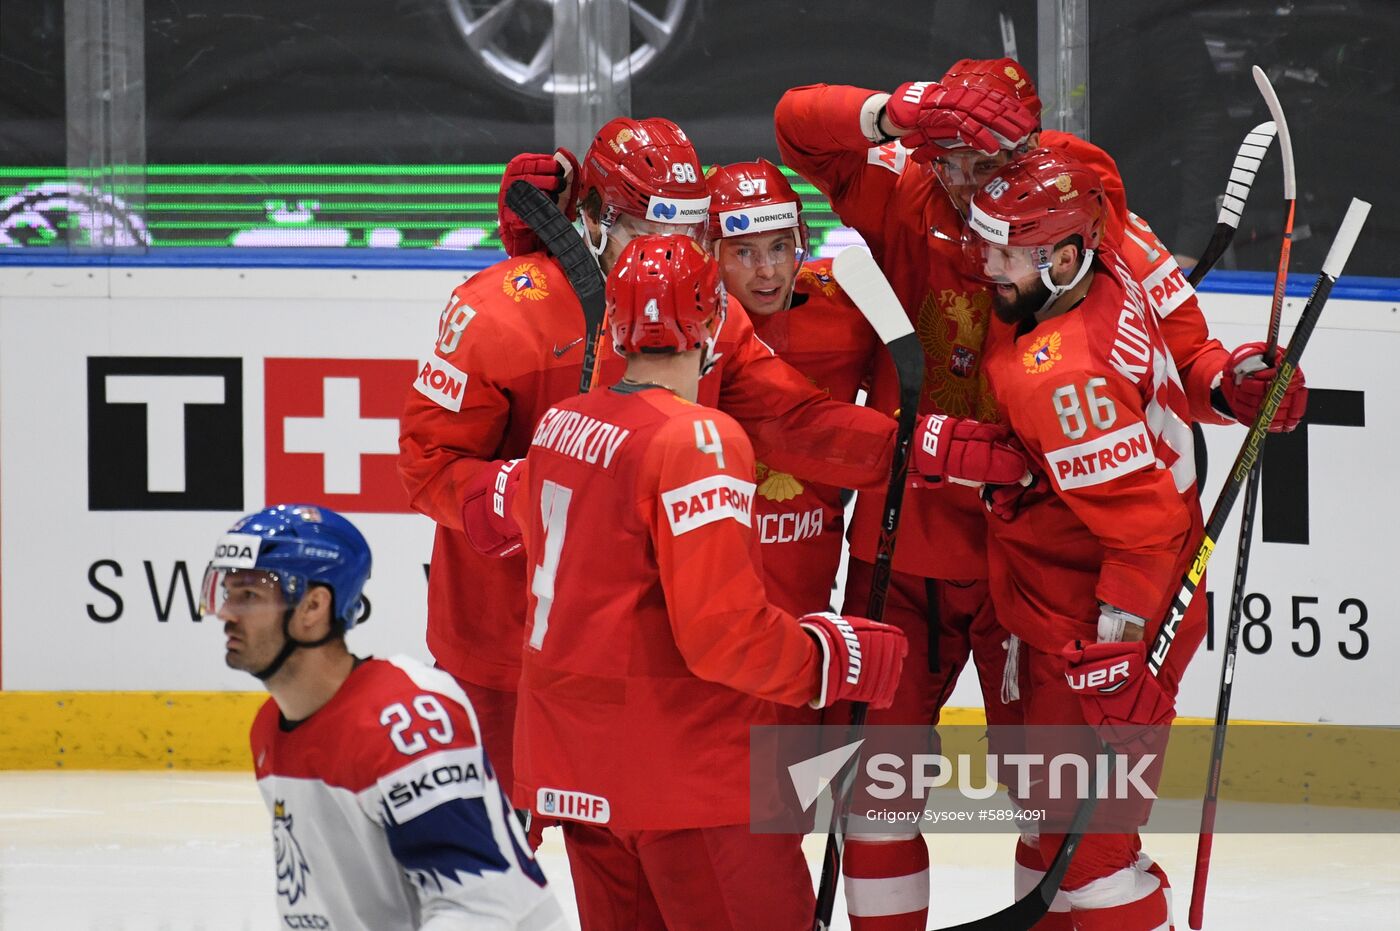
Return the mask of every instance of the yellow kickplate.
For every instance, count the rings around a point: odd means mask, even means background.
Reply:
[[[247,733],[257,710],[268,697],[264,692],[0,692],[0,769],[80,769],[147,770],[152,769],[251,770]]]

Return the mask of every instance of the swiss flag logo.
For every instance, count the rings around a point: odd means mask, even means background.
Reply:
[[[265,360],[266,498],[268,502],[312,501],[348,513],[409,513],[408,499],[396,469],[400,415],[406,389],[418,372],[414,360],[354,359],[269,359]]]

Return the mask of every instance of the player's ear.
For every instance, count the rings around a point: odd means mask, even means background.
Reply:
[[[1052,259],[1052,279],[1058,282],[1072,280],[1078,270],[1083,254],[1082,241],[1078,236],[1074,236],[1056,246]]]
[[[321,585],[313,585],[307,591],[299,603],[292,622],[294,628],[293,633],[296,639],[305,642],[313,642],[321,640],[331,633],[334,625],[333,600],[331,590]]]

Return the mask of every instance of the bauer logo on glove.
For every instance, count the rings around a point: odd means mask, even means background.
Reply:
[[[1070,688],[1077,691],[1095,690],[1102,694],[1112,694],[1127,684],[1131,678],[1130,661],[1124,660],[1110,666],[1095,668],[1077,675],[1072,672],[1065,674]]]

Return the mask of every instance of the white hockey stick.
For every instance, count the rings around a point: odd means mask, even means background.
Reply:
[[[890,578],[892,557],[905,487],[905,476],[924,374],[924,354],[908,315],[868,250],[853,246],[840,252],[833,261],[832,271],[839,284],[864,315],[890,353],[896,369],[900,391],[900,405],[894,450],[866,614],[871,620],[882,619]],[[843,822],[859,760],[858,750],[855,764],[845,766],[842,777],[833,790],[833,815],[818,892],[813,926],[816,931],[827,931],[831,922],[844,845]],[[855,702],[852,709],[850,741],[858,738],[866,717],[867,703]]]

